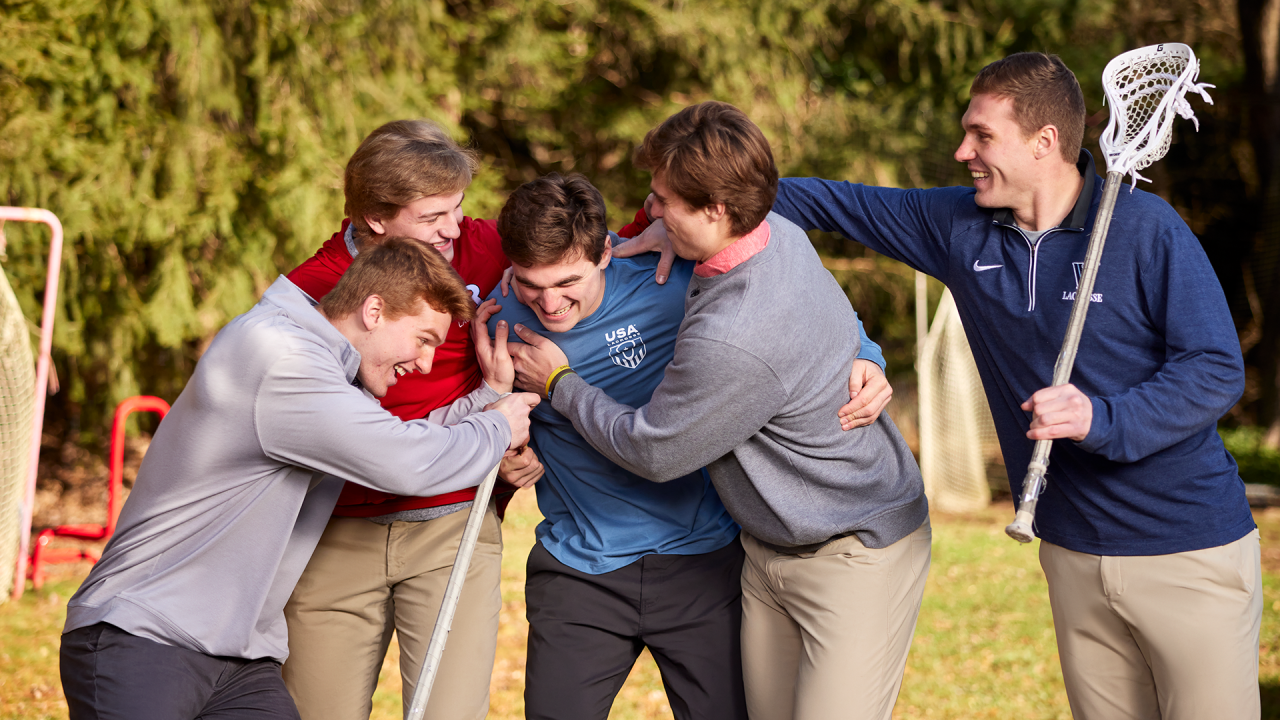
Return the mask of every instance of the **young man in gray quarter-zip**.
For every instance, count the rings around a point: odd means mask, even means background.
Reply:
[[[392,492],[418,495],[473,487],[506,452],[527,442],[528,412],[538,399],[528,394],[508,395],[513,374],[504,348],[505,332],[491,343],[480,315],[474,323],[487,383],[428,420],[400,421],[374,401],[408,372],[426,372],[454,317],[468,320],[475,313],[468,290],[437,252],[412,240],[394,238],[357,258],[336,288],[319,305],[285,278],[277,280],[254,308],[232,321],[218,334],[158,430],[112,540],[69,606],[61,651],[61,673],[71,718],[257,718],[298,717],[278,669],[288,653],[283,607],[327,523],[345,478]]]

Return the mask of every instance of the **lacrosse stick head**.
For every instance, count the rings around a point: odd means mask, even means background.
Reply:
[[[1134,183],[1142,177],[1138,173],[1164,156],[1171,143],[1174,114],[1198,123],[1185,97],[1187,91],[1196,91],[1211,105],[1206,89],[1214,86],[1196,83],[1200,65],[1190,47],[1180,43],[1164,43],[1128,51],[1112,59],[1103,72],[1103,85],[1106,99],[1111,108],[1110,120],[1099,141],[1110,172],[1132,175]]]

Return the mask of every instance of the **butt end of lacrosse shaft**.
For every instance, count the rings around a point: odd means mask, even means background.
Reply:
[[[1005,530],[1007,535],[1021,543],[1025,544],[1031,542],[1035,537],[1032,526],[1034,519],[1034,513],[1025,509],[1020,509],[1016,514],[1013,523],[1009,524]]]
[[[1006,534],[1021,543],[1029,543],[1036,537],[1033,528],[1039,497],[1045,486],[1045,475],[1047,471],[1047,461],[1049,441],[1038,441],[1022,488],[1023,495],[1016,512],[1014,522],[1006,527]]]

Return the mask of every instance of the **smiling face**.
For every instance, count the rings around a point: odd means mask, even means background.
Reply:
[[[655,219],[662,219],[674,250],[681,258],[702,262],[707,260],[726,247],[736,238],[732,237],[729,228],[730,223],[722,205],[698,209],[693,208],[684,200],[671,191],[662,174],[658,173],[651,178],[651,188],[654,198],[650,215]]]
[[[427,244],[439,251],[446,261],[452,262],[454,255],[454,242],[460,235],[460,227],[463,217],[461,206],[465,193],[459,192],[454,194],[429,196],[418,199],[401,208],[395,216],[389,220],[372,217],[364,218],[371,230],[377,235],[395,237],[408,237]]]
[[[1040,138],[1035,132],[1026,137],[1015,120],[1012,99],[988,94],[974,95],[961,122],[966,135],[955,154],[955,159],[966,164],[973,179],[977,205],[987,208],[1010,208],[1018,215],[1030,210],[1037,178],[1036,151]]]
[[[601,304],[605,287],[605,269],[610,262],[611,247],[607,242],[601,261],[597,264],[580,256],[575,260],[525,266],[513,263],[513,286],[520,301],[533,310],[544,327],[551,332],[565,332],[593,313]]]
[[[361,356],[358,378],[363,387],[376,397],[383,397],[390,386],[396,384],[398,377],[414,371],[425,373],[430,371],[435,350],[446,338],[452,319],[449,314],[436,311],[424,302],[420,302],[417,315],[405,315],[390,321],[381,312],[381,299],[372,295],[366,302],[363,314],[365,331],[352,341]],[[377,308],[371,310],[370,302],[376,302]]]

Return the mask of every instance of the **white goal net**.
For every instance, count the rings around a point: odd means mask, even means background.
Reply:
[[[0,604],[10,597],[22,525],[21,504],[27,478],[35,398],[35,368],[31,347],[30,331],[8,280],[0,268]]]
[[[923,343],[918,361],[920,464],[931,509],[947,512],[968,512],[985,508],[992,500],[987,467],[999,465],[1001,456],[991,415],[972,354],[950,291],[946,289]]]

